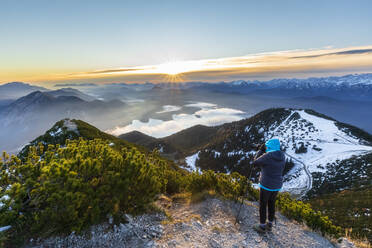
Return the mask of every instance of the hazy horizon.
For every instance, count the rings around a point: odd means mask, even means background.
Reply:
[[[284,1],[238,1],[163,1],[155,3],[139,1],[135,2],[117,1],[104,2],[98,1],[72,1],[54,2],[42,0],[32,1],[6,1],[2,2],[0,13],[0,29],[2,36],[0,43],[0,84],[16,81],[28,82],[48,87],[57,83],[97,83],[101,84],[114,82],[141,83],[202,81],[209,82],[241,80],[267,80],[275,78],[302,78],[372,72],[372,34],[368,31],[372,23],[370,12],[372,1],[314,1],[308,2],[288,0]]]
[[[53,81],[47,83],[43,82],[21,81],[10,81],[0,82],[0,86],[11,83],[21,83],[28,84],[32,86],[36,86],[43,87],[49,90],[53,90],[65,88],[87,88],[101,86],[116,85],[125,84],[129,85],[133,84],[133,85],[137,84],[142,85],[150,83],[155,85],[158,84],[163,84],[174,83],[175,85],[179,83],[181,84],[190,83],[204,83],[208,84],[223,83],[232,83],[237,81],[254,82],[256,81],[261,82],[268,82],[272,80],[305,80],[313,78],[317,78],[342,77],[350,75],[355,75],[372,74],[372,69],[371,71],[355,72],[336,72],[327,74],[321,73],[315,73],[311,75],[295,76],[297,75],[288,75],[287,77],[283,76],[264,78],[239,78],[228,80],[222,80],[206,81],[200,80],[170,81],[165,80],[161,81],[150,81],[152,80],[137,82],[131,82],[116,80],[112,82],[103,81],[101,82],[75,82],[70,80],[65,82]]]

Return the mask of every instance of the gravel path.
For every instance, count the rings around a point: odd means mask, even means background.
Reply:
[[[235,225],[235,217],[239,207],[239,203],[221,200],[217,198],[209,198],[198,203],[190,204],[185,201],[172,201],[164,197],[158,203],[167,209],[169,219],[159,213],[142,215],[134,218],[126,216],[128,223],[115,225],[111,222],[92,227],[85,235],[77,235],[73,233],[66,237],[56,237],[45,240],[31,242],[26,247],[120,247],[151,247],[155,248],[196,247],[224,248],[259,247],[287,248],[292,247],[336,247],[325,238],[301,225],[291,221],[277,212],[277,224],[273,226],[273,231],[265,234],[259,234],[251,228],[258,222],[258,209],[257,202],[250,202],[246,201],[241,210],[239,222]],[[336,246],[346,248],[354,247],[345,238],[342,244]]]
[[[172,206],[169,212],[173,218],[173,222],[166,225],[162,237],[156,241],[157,247],[232,247],[236,248],[241,247],[323,247],[334,247],[328,240],[302,226],[290,221],[281,215],[277,213],[277,224],[271,233],[259,234],[251,228],[258,222],[258,211],[256,203],[249,202],[242,208],[239,223],[234,226],[235,218],[239,205],[228,201],[222,201],[215,198],[211,198],[199,203],[190,205],[184,204]]]

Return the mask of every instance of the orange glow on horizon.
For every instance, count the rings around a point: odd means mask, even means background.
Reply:
[[[344,70],[344,74],[359,72],[372,72],[372,46],[365,46],[361,47],[353,47],[337,49],[329,48],[313,50],[302,50],[283,51],[268,53],[255,54],[246,56],[199,60],[179,61],[175,60],[166,62],[162,64],[131,67],[114,68],[79,72],[75,69],[70,71],[54,70],[50,68],[42,73],[42,69],[24,70],[0,71],[0,75],[1,83],[13,81],[38,82],[72,82],[70,81],[103,83],[106,82],[143,82],[150,81],[155,83],[158,82],[213,81],[244,79],[257,77],[260,78],[273,78],[279,75],[297,75],[301,73],[304,75],[311,76],[317,72],[333,72],[340,73]]]

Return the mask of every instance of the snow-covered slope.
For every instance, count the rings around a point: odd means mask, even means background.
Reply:
[[[291,191],[305,188],[309,189],[312,185],[311,173],[316,172],[321,172],[326,173],[325,165],[350,158],[353,156],[359,156],[367,153],[372,152],[372,147],[364,140],[356,137],[344,129],[337,126],[335,121],[319,117],[308,113],[303,110],[292,110],[286,120],[277,125],[273,125],[265,134],[265,138],[277,138],[281,140],[283,146],[286,150],[287,156],[291,156],[296,166],[291,170],[292,174],[298,174],[293,176],[291,180],[285,182],[284,186],[284,190]]]
[[[194,154],[185,158],[185,161],[187,165],[188,166],[184,168],[191,172],[193,171],[197,171],[198,170],[196,166],[196,160],[199,159],[199,152],[198,152]]]
[[[270,138],[278,138],[281,142],[287,156],[286,167],[284,171],[285,177],[284,190],[292,192],[295,196],[304,196],[308,191],[309,194],[330,193],[344,189],[368,186],[372,177],[372,135],[358,128],[335,120],[312,110],[275,108],[263,111],[249,118],[213,127],[207,130],[202,126],[195,126],[164,138],[173,148],[172,152],[178,152],[179,156],[175,161],[182,167],[190,171],[202,170],[212,170],[224,173],[238,172],[243,175],[250,176],[254,182],[258,182],[259,168],[252,168],[251,164],[258,146]],[[138,144],[145,146],[151,150],[162,145],[163,140],[150,137],[147,142],[139,140]],[[135,139],[130,141],[136,143]]]
[[[314,173],[321,173],[328,174],[329,166],[339,164],[343,161],[372,153],[372,136],[364,131],[340,122],[311,110],[285,109],[269,109],[258,114],[254,117],[220,126],[214,137],[204,149],[194,150],[185,160],[185,167],[190,170],[194,170],[198,167],[202,169],[211,169],[221,172],[229,173],[235,171],[246,175],[250,174],[251,163],[253,159],[257,145],[271,138],[279,138],[287,155],[288,163],[283,190],[289,191],[298,196],[302,196],[312,188],[312,178]],[[365,168],[369,167],[368,162],[354,170],[356,174],[362,177],[368,172]],[[347,171],[353,171],[353,160],[347,164]],[[251,175],[257,181],[258,169],[254,169]]]

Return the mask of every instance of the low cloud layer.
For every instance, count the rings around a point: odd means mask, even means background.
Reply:
[[[157,138],[165,137],[185,129],[199,124],[209,126],[216,126],[228,122],[237,121],[243,119],[245,113],[242,111],[230,108],[219,108],[216,104],[202,103],[196,103],[185,105],[185,107],[196,107],[201,109],[191,114],[187,114],[183,113],[179,114],[175,114],[172,116],[172,120],[166,121],[155,119],[151,119],[147,122],[142,122],[138,120],[133,120],[131,124],[121,127],[117,127],[106,132],[117,135],[134,131],[138,131]]]
[[[164,109],[155,113],[160,114],[170,112],[174,112],[178,111],[182,109],[183,108],[179,106],[169,105],[164,105],[163,108]]]

